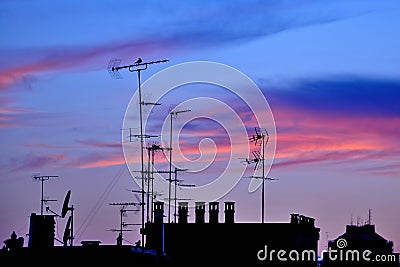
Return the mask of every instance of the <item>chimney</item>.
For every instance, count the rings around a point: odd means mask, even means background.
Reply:
[[[235,202],[225,202],[225,212],[224,210],[225,216],[225,223],[234,223],[234,219],[235,207],[234,209]]]
[[[55,222],[54,215],[38,215],[35,213],[31,213],[30,219],[29,238],[28,246],[31,247],[49,248],[54,246],[55,228]]]
[[[163,223],[164,213],[164,203],[158,201],[153,203],[154,207],[154,223],[162,224]]]
[[[299,214],[291,214],[291,222],[290,220],[291,224],[299,224]]]
[[[188,211],[188,202],[179,202],[178,211],[178,223],[187,223]]]
[[[195,202],[195,223],[205,223],[205,202]]]
[[[210,202],[209,205],[209,223],[218,223],[219,221],[218,217],[219,209],[219,202]]]

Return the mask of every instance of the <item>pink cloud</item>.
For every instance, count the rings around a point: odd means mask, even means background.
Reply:
[[[36,62],[38,63],[33,63],[19,66],[0,71],[0,90],[8,89],[7,88],[7,86],[20,80],[24,77],[31,74],[42,71],[45,71],[50,69],[52,64],[51,64],[44,62]]]
[[[344,164],[365,163],[369,160],[379,160],[384,164],[386,160],[398,159],[398,155],[400,155],[400,149],[392,144],[398,143],[398,133],[400,133],[400,118],[387,117],[369,117],[351,116],[351,114],[347,117],[325,114],[303,109],[295,109],[287,106],[275,112],[275,116],[278,128],[276,162],[273,167],[286,167],[294,165],[318,162],[334,162]],[[389,171],[398,166],[387,166],[386,171]]]
[[[16,158],[11,159],[12,164],[9,164],[13,166],[12,172],[13,171],[30,170],[28,171],[37,170],[43,168],[57,168],[61,165],[59,164],[68,157],[66,154],[56,153],[58,154],[48,154],[30,153],[30,154]]]
[[[90,70],[94,69],[105,68],[104,62],[108,62],[112,57],[109,55],[118,56],[125,58],[128,54],[132,61],[125,64],[132,64],[136,58],[131,58],[134,50],[136,55],[149,56],[171,49],[171,40],[165,39],[152,40],[150,37],[148,40],[141,41],[135,40],[130,40],[120,43],[108,43],[94,47],[66,47],[48,48],[32,51],[37,56],[33,59],[28,59],[24,58],[16,59],[14,57],[14,62],[22,62],[18,65],[0,70],[0,90],[8,90],[9,86],[31,75],[41,74],[47,72],[57,72],[61,70],[72,69],[81,69]]]
[[[120,142],[104,142],[92,140],[77,140],[78,143],[94,147],[103,148],[122,148],[122,143]]]
[[[393,161],[399,161],[400,149],[395,144],[399,142],[400,126],[400,118],[395,117],[351,115],[343,116],[330,113],[316,112],[312,107],[302,108],[282,105],[277,109],[273,110],[277,128],[277,148],[273,168],[287,168],[293,166],[317,163],[321,165],[339,164],[352,168],[356,171],[361,171],[371,173],[379,175],[390,175],[399,170],[400,165],[386,163]],[[183,153],[190,156],[200,155],[199,143],[202,138],[214,138],[216,145],[217,160],[228,160],[232,148],[228,138],[221,138],[228,134],[220,128],[195,128],[184,131],[180,143],[180,148]],[[371,170],[367,167],[375,163],[382,167]],[[205,148],[202,153],[213,153],[215,152]],[[244,142],[240,149],[246,150],[248,145]],[[230,138],[244,138],[236,135]],[[248,116],[247,111],[241,117]],[[254,123],[250,120],[250,124]]]
[[[22,125],[23,123],[19,118],[25,114],[31,114],[33,110],[31,109],[22,108],[10,107],[1,107],[0,110],[0,128],[4,128],[17,127]]]
[[[123,154],[114,152],[112,153],[91,153],[81,157],[67,164],[67,167],[76,168],[95,168],[111,166],[125,164],[125,160]]]

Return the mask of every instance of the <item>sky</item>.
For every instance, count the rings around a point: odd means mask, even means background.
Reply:
[[[252,157],[252,151],[259,149],[249,142],[258,118],[267,128],[271,138],[266,145],[267,175],[276,179],[265,183],[265,222],[289,222],[291,213],[298,213],[315,218],[320,231],[319,250],[326,248],[327,241],[342,234],[347,224],[365,224],[370,209],[377,233],[394,242],[395,251],[400,251],[400,193],[400,149],[397,145],[400,139],[400,38],[396,31],[400,28],[400,3],[394,0],[380,1],[351,0],[343,1],[101,1],[5,1],[0,2],[0,168],[0,240],[7,240],[13,231],[28,240],[30,213],[41,213],[41,183],[35,176],[55,176],[44,182],[45,207],[60,215],[66,191],[71,190],[70,204],[74,207],[74,244],[87,240],[99,240],[104,244],[116,244],[120,205],[109,204],[141,201],[132,190],[139,190],[140,158],[140,139],[129,140],[129,127],[136,135],[139,129],[138,74],[125,68],[113,73],[109,71],[110,61],[124,66],[132,64],[140,57],[145,62],[168,59],[140,71],[144,101],[161,103],[143,109],[146,120],[145,132],[158,134],[147,144],[169,145],[170,110],[191,109],[173,118],[175,144],[173,158],[174,166],[188,169],[179,173],[179,179],[195,188],[209,185],[224,173],[234,176],[232,184],[217,201],[235,201],[235,221],[240,222],[261,222],[261,188],[244,177],[254,174],[255,164],[246,164],[242,158]],[[217,84],[183,84],[159,94],[163,84],[208,72],[204,69],[184,73],[179,67],[191,62],[212,62],[214,66],[223,66],[252,81],[258,90],[236,81],[232,76],[222,78],[233,82],[237,95]],[[167,170],[169,150],[155,152],[154,162],[158,170]],[[139,238],[138,226],[130,226],[124,234],[124,244],[135,243]],[[124,219],[126,223],[140,223],[140,212],[132,208]],[[56,217],[56,237],[61,240],[67,218]],[[157,198],[165,201],[166,193],[164,189]],[[193,211],[187,220],[194,221]]]

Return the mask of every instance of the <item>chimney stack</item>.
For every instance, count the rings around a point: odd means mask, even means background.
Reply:
[[[30,219],[29,238],[28,246],[31,247],[49,248],[54,246],[55,228],[55,222],[54,215],[38,215],[35,213],[31,213]]]
[[[188,211],[188,202],[179,202],[178,211],[178,223],[187,223]]]
[[[209,205],[209,223],[218,223],[219,221],[218,217],[219,215],[219,202],[210,202]]]
[[[195,223],[205,223],[205,202],[195,202]]]
[[[225,223],[234,223],[234,219],[235,207],[234,209],[235,202],[225,202]]]
[[[154,207],[154,223],[158,223],[161,224],[163,223],[164,213],[164,203],[158,201],[153,203]]]

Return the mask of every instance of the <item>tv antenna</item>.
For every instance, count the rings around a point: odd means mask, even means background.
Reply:
[[[262,160],[262,156],[260,152],[258,151],[253,151],[252,154],[253,154],[253,158],[252,159],[246,158],[244,158],[242,162],[247,163],[245,164],[250,164],[255,163],[254,170],[255,168],[255,170],[260,168],[260,163]]]
[[[64,218],[68,212],[69,210],[71,214],[69,217],[64,231],[63,240],[64,246],[67,246],[69,240],[69,245],[72,246],[74,237],[73,236],[73,213],[74,207],[69,205],[70,198],[71,194],[71,190],[68,190],[64,200],[61,213],[61,217]]]
[[[269,135],[266,129],[264,128],[255,127],[255,134],[253,134],[250,138],[249,136],[249,141],[252,142],[257,146],[261,146],[261,152],[257,151],[253,152],[254,159],[251,160],[249,159],[244,160],[249,164],[251,163],[255,163],[256,165],[255,169],[260,168],[259,164],[261,163],[262,175],[259,177],[254,176],[251,178],[262,179],[261,204],[261,222],[264,223],[265,203],[265,180],[270,180],[273,178],[269,178],[265,177],[265,146],[268,142],[269,138]]]
[[[176,218],[178,214],[177,213],[177,205],[176,201],[179,200],[186,200],[188,201],[192,199],[189,199],[177,198],[177,187],[194,187],[197,185],[191,184],[185,184],[181,183],[183,180],[177,178],[177,173],[180,171],[187,171],[187,169],[182,169],[174,167],[176,168],[174,170],[175,176],[174,180],[173,178],[174,186],[174,222],[178,222]]]
[[[46,181],[50,179],[51,178],[55,178],[60,176],[50,175],[45,175],[33,174],[33,179],[35,180],[39,180],[41,183],[41,213],[39,214],[43,215],[43,207],[44,203],[51,201],[57,201],[55,200],[49,199],[45,199],[44,196],[44,181]]]
[[[164,199],[168,200],[168,215],[169,219],[171,215],[171,200],[174,200],[174,212],[175,210],[174,219],[176,215],[176,206],[177,194],[176,190],[178,185],[182,187],[194,187],[195,185],[178,184],[178,183],[183,180],[179,180],[177,177],[177,173],[181,171],[187,171],[187,169],[183,169],[175,167],[174,170],[175,171],[165,171],[161,170],[156,172],[159,173],[168,173],[170,178],[166,179],[169,183],[169,188],[168,197]],[[171,197],[172,193],[171,194],[172,191],[171,186],[173,182],[174,184],[174,189],[175,197],[173,198]],[[172,173],[174,173],[175,177],[176,178],[172,178]],[[190,199],[178,199],[181,200],[192,200]],[[170,219],[169,221],[170,224]]]
[[[147,221],[149,221],[150,219],[150,215],[151,213],[151,221],[153,221],[153,214],[152,210],[149,210],[153,208],[154,192],[154,172],[155,152],[160,151],[164,152],[164,148],[161,145],[156,142],[153,142],[148,144],[146,148],[148,152],[148,170],[147,191]],[[150,196],[152,196],[151,201],[150,200]]]
[[[140,123],[140,134],[139,134],[141,149],[140,148],[141,160],[142,192],[142,203],[146,202],[145,201],[144,186],[145,188],[144,181],[144,139],[146,136],[144,132],[143,125],[142,112],[143,114],[142,107],[145,104],[142,100],[141,83],[141,71],[146,70],[149,65],[162,63],[170,61],[166,59],[154,61],[144,62],[140,57],[132,64],[120,66],[121,60],[117,59],[111,59],[108,65],[108,70],[111,75],[115,78],[122,78],[118,71],[122,69],[127,69],[131,72],[137,72],[138,76],[138,85],[139,101]],[[142,226],[142,244],[145,244],[144,239],[145,213],[144,206],[142,206],[142,220],[141,218]]]
[[[188,109],[185,109],[187,110],[171,110],[170,113],[170,130],[169,157],[169,180],[168,199],[168,220],[169,224],[171,221],[171,217],[170,215],[171,211],[170,206],[171,208],[171,202],[170,204],[171,198],[171,191],[172,173],[173,173],[172,168],[172,137],[173,127],[172,123],[173,121],[173,117],[177,117],[178,114],[183,113],[189,112],[192,110]],[[176,168],[175,171],[175,175],[177,171],[177,169]]]
[[[123,203],[109,203],[109,205],[111,205],[115,206],[116,205],[120,206],[120,228],[118,229],[112,229],[109,231],[118,231],[119,233],[117,240],[117,245],[122,245],[123,236],[123,232],[126,231],[133,231],[130,229],[123,229],[126,227],[132,225],[139,225],[141,224],[128,223],[124,222],[123,218],[126,217],[127,217],[126,212],[130,211],[134,211],[135,212],[140,211],[140,209],[126,209],[126,206],[140,206],[141,204],[142,203],[130,202],[125,202]]]

